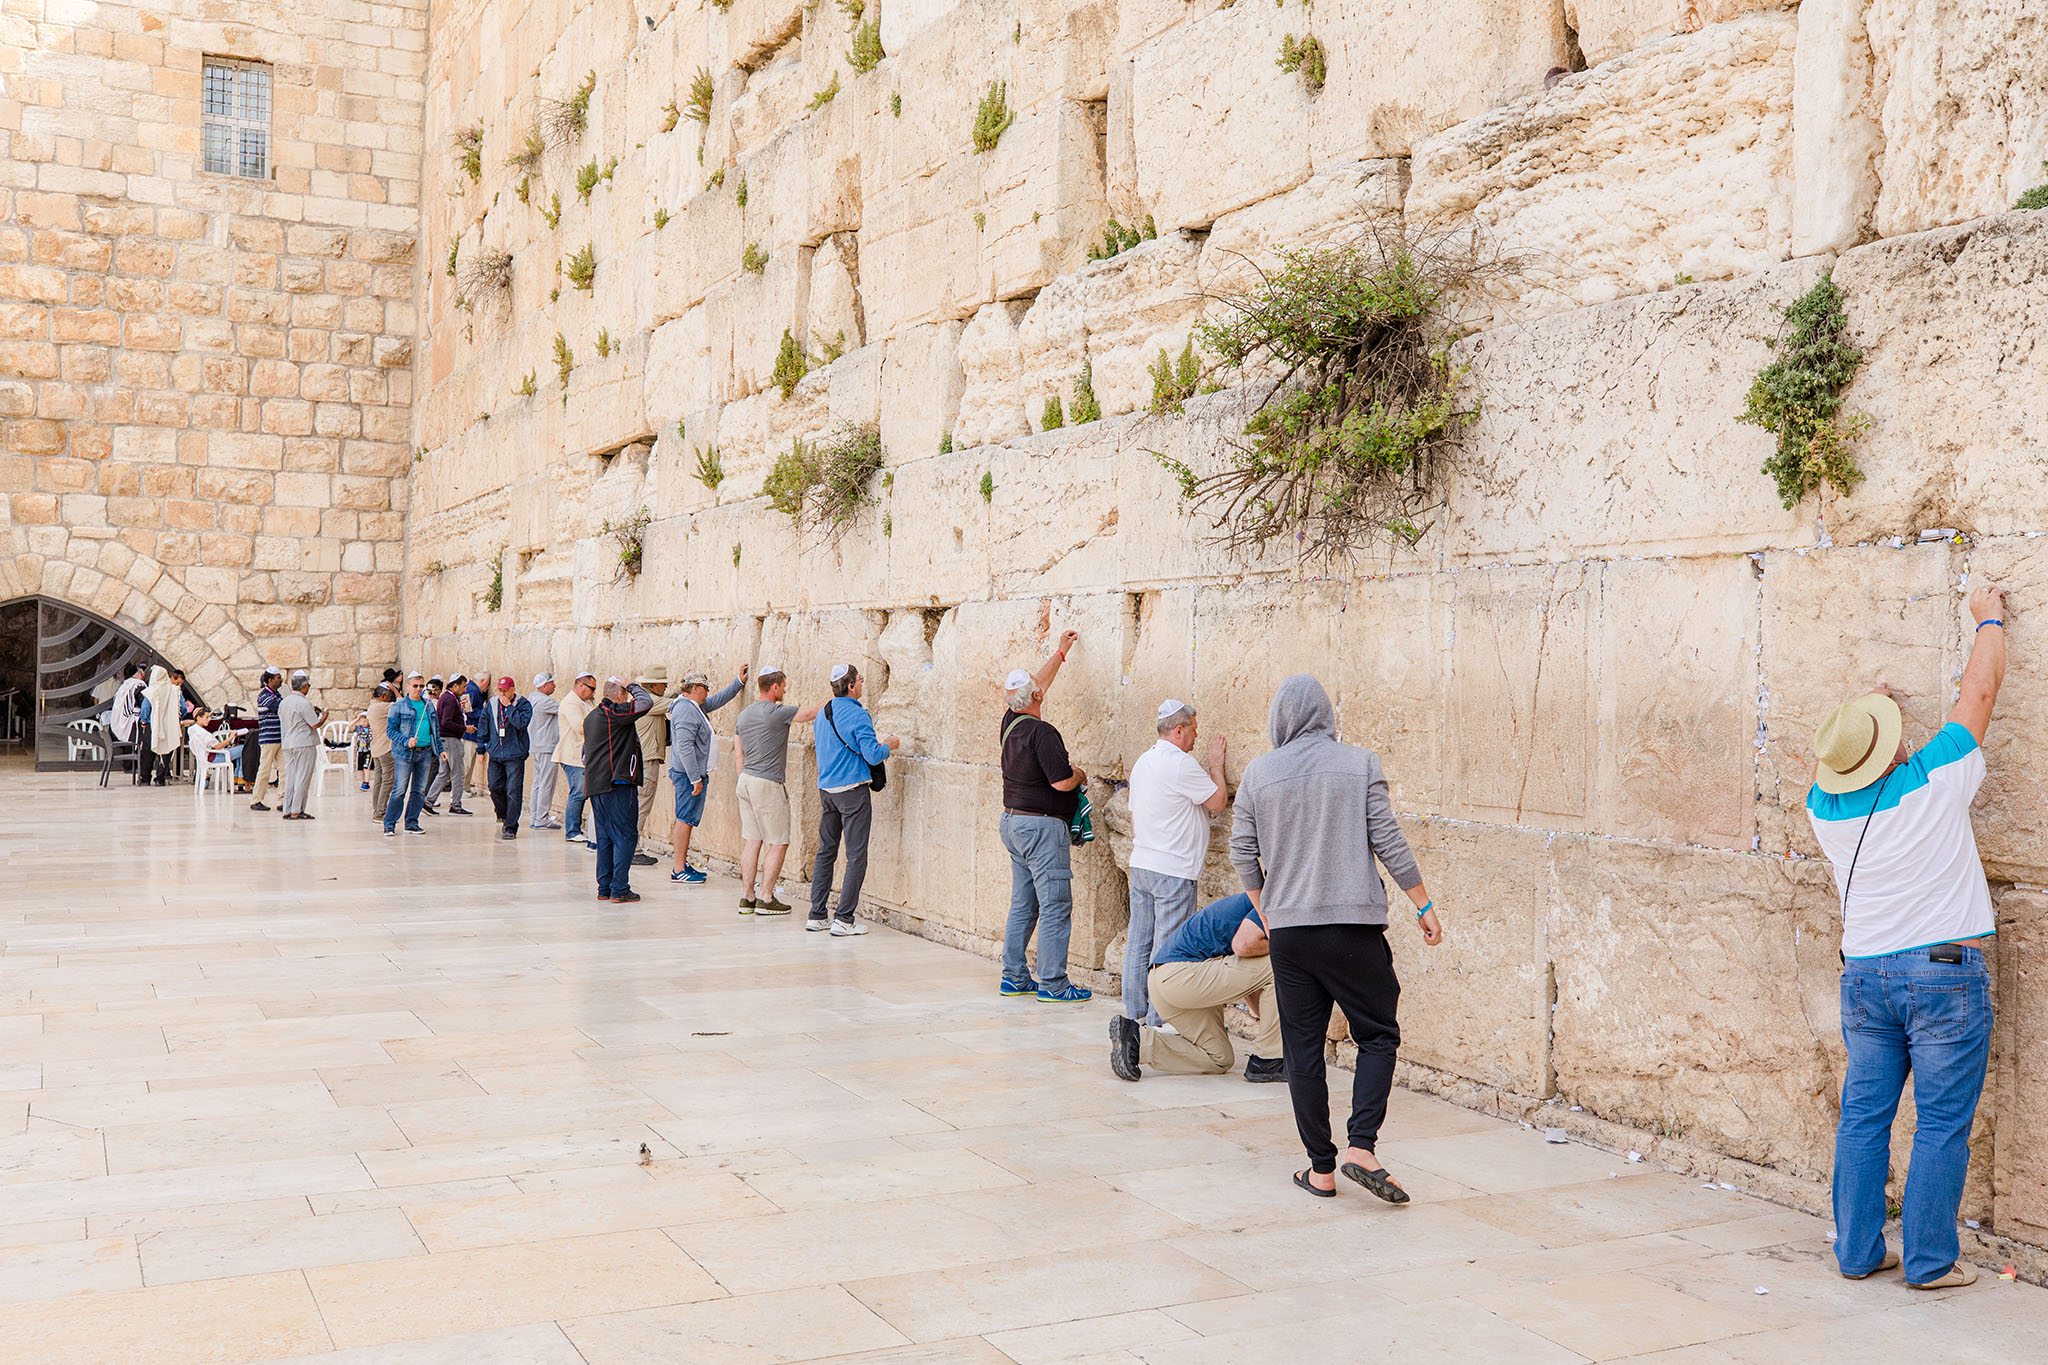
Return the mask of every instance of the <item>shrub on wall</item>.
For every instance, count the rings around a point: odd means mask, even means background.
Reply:
[[[1083,365],[1075,383],[1071,400],[1068,406],[1068,420],[1076,426],[1099,420],[1103,416],[1092,385],[1092,360],[1084,358]]]
[[[652,520],[649,509],[643,504],[637,511],[616,525],[608,519],[602,523],[601,533],[613,541],[617,557],[613,582],[625,583],[638,575],[644,564],[644,535]]]
[[[595,69],[588,71],[585,80],[565,99],[543,98],[539,101],[535,126],[544,144],[550,148],[567,148],[580,140],[588,126],[588,111],[596,83]]]
[[[590,292],[594,285],[595,261],[593,244],[586,243],[584,247],[570,257],[566,272],[573,287],[584,292]]]
[[[2021,194],[2013,205],[2013,210],[2035,210],[2048,209],[2048,182],[2033,187]],[[2048,161],[2043,162],[2043,171],[2048,173]]]
[[[786,328],[783,334],[770,380],[780,390],[782,398],[787,400],[809,370],[808,358],[803,348],[794,338],[790,330]]]
[[[1849,445],[1867,429],[1870,420],[1861,413],[1842,413],[1842,394],[1859,369],[1863,353],[1843,339],[1846,326],[1843,295],[1829,273],[1797,301],[1782,310],[1785,330],[1770,344],[1776,358],[1754,377],[1740,421],[1772,431],[1778,438],[1777,449],[1765,465],[1786,508],[1793,508],[1808,494],[1825,485],[1842,494],[1851,491],[1864,477],[1850,452]]]
[[[854,32],[846,58],[848,66],[858,74],[865,74],[878,66],[885,56],[881,41],[879,20],[870,20],[857,28]]]
[[[829,436],[810,445],[794,439],[791,450],[778,458],[763,488],[772,508],[792,518],[799,528],[834,538],[846,528],[861,509],[878,501],[870,488],[885,459],[878,430],[844,423]]]
[[[484,135],[484,125],[480,122],[472,126],[457,129],[452,136],[454,157],[458,170],[466,174],[472,183],[480,182],[482,166],[482,143]]]
[[[494,613],[499,611],[503,605],[504,585],[504,577],[503,564],[504,552],[502,548],[494,557],[491,563],[493,575],[483,597],[483,603],[487,610]]]
[[[992,81],[977,108],[971,132],[973,149],[978,153],[988,152],[995,148],[1002,134],[1016,119],[1007,102],[1006,81]]]
[[[456,271],[456,306],[466,311],[498,301],[509,294],[513,278],[513,258],[507,251],[486,248],[462,263]]]
[[[715,83],[707,68],[700,67],[692,80],[689,97],[682,110],[685,116],[708,127],[715,95]]]
[[[1327,56],[1320,42],[1312,35],[1305,35],[1298,39],[1292,33],[1285,35],[1276,64],[1285,72],[1298,72],[1311,95],[1319,93],[1327,80]]]

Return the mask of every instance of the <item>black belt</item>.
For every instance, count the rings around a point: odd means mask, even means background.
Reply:
[[[1049,818],[1066,822],[1067,818],[1042,812],[1029,812],[1005,807],[1004,814],[1030,818]]]

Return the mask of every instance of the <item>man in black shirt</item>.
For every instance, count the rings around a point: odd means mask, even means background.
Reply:
[[[1034,995],[1042,1002],[1086,1002],[1092,993],[1068,981],[1066,963],[1072,913],[1069,828],[1085,773],[1071,764],[1060,732],[1041,718],[1043,699],[1079,635],[1070,629],[1061,635],[1059,647],[1035,674],[1014,669],[1005,681],[1006,705],[999,730],[1005,808],[1000,823],[1001,839],[1012,860],[1012,900],[1005,933],[1001,994],[1007,997]],[[1036,982],[1026,971],[1025,951],[1035,928],[1038,936]]]
[[[654,697],[640,685],[613,676],[605,682],[601,702],[591,709],[584,722],[584,784],[597,823],[597,900],[620,903],[637,902],[641,897],[630,888],[629,877],[638,837],[638,798],[644,762],[636,727],[639,720],[653,709]]]

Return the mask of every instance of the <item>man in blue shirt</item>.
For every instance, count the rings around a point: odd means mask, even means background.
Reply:
[[[1240,998],[1252,1002],[1259,1029],[1243,1077],[1253,1083],[1284,1081],[1279,1012],[1270,996],[1273,974],[1265,923],[1248,895],[1240,893],[1209,904],[1173,933],[1153,959],[1148,978],[1149,1001],[1173,1033],[1149,1027],[1121,1014],[1110,1020],[1111,1068],[1122,1080],[1139,1081],[1141,1064],[1168,1074],[1221,1074],[1230,1068],[1234,1055],[1222,1011]]]
[[[818,844],[811,884],[812,905],[806,927],[811,932],[829,931],[835,936],[858,936],[868,932],[866,925],[855,922],[855,912],[866,868],[872,813],[872,766],[886,762],[900,745],[897,737],[878,739],[862,701],[864,680],[853,664],[835,664],[829,675],[833,696],[813,724],[821,808]],[[826,917],[834,867],[843,834],[846,846],[846,870],[835,919]]]
[[[257,741],[260,753],[260,765],[253,784],[251,810],[268,811],[264,798],[273,782],[281,781],[282,732],[279,711],[282,699],[281,684],[283,675],[275,669],[265,669],[261,675],[256,705],[257,717]]]

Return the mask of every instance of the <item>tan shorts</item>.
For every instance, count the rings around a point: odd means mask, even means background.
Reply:
[[[790,804],[784,785],[751,774],[741,773],[736,784],[742,840],[786,846],[790,841]]]

